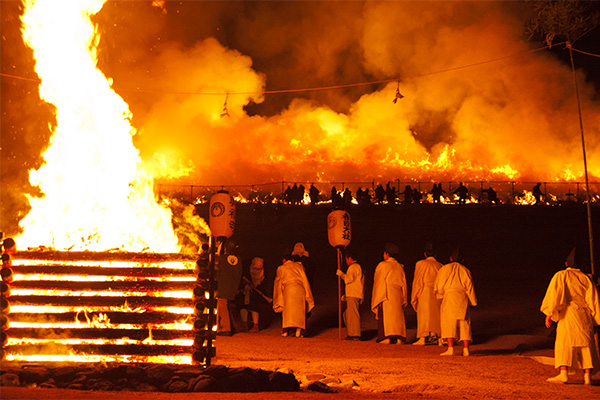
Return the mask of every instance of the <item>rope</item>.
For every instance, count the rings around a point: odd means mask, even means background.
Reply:
[[[248,95],[275,94],[309,92],[329,90],[382,84],[384,83],[399,82],[401,78],[392,78],[382,80],[316,87],[292,89],[284,89],[247,92],[212,92],[180,91],[168,91],[141,89],[140,88],[132,89],[117,87],[113,88],[120,91],[146,93],[156,93],[182,95],[202,95],[207,96]],[[544,50],[552,47],[548,45],[539,48],[497,58],[465,65],[414,75],[407,76],[405,79],[415,78],[428,76],[450,72],[496,62],[515,57]],[[0,73],[0,77],[36,82],[42,82],[38,79],[27,78],[10,74]],[[572,48],[572,50],[580,53],[586,55],[600,58],[600,55],[579,50]],[[568,42],[553,44],[555,46],[564,44],[568,44]]]
[[[600,58],[600,54],[596,54],[583,51],[579,50],[576,49],[571,47],[572,50],[579,53],[586,55]]]

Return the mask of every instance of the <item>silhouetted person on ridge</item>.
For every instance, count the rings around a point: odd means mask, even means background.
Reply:
[[[460,181],[459,186],[456,190],[453,191],[454,194],[458,195],[459,199],[458,200],[459,204],[466,204],[466,201],[468,197],[468,189],[464,186],[462,182],[461,183]]]
[[[298,187],[296,183],[294,183],[291,189],[291,197],[292,203],[293,205],[297,205],[299,203],[298,192]]]
[[[344,208],[348,210],[352,203],[352,196],[351,192],[349,188],[346,188],[343,193],[342,197]]]
[[[297,196],[299,205],[300,204],[302,204],[304,200],[305,190],[305,189],[304,185],[300,184],[298,187],[298,191]]]
[[[497,194],[495,190],[490,186],[488,189],[482,190],[482,193],[487,193],[489,204],[499,204],[499,199],[497,198]]]
[[[542,204],[541,199],[542,196],[544,196],[544,194],[541,190],[541,182],[537,182],[537,184],[533,187],[532,192],[532,194],[535,199],[535,204]]]
[[[291,204],[293,200],[293,196],[292,189],[290,185],[288,185],[288,186],[284,193],[284,202],[287,204]]]
[[[317,204],[319,200],[319,191],[314,185],[312,183],[309,189],[309,194],[311,202],[311,206],[312,204],[313,206]]]
[[[414,196],[413,190],[410,185],[406,185],[404,191],[399,193],[404,195],[404,205],[407,206],[411,204]]]
[[[360,206],[362,199],[364,192],[361,187],[358,187],[358,188],[356,192],[356,198],[357,202]]]
[[[412,191],[413,193],[412,198],[414,203],[416,204],[420,204],[423,197],[423,194],[416,188]]]
[[[386,194],[386,192],[382,185],[380,184],[378,184],[374,191],[375,191],[375,197],[377,201],[377,204],[383,204],[383,200]]]
[[[385,191],[387,200],[387,201],[389,205],[392,205],[396,203],[396,191],[395,187],[391,186],[389,181],[388,183],[387,183]]]
[[[447,193],[442,189],[442,185],[441,182],[437,185],[434,183],[431,193],[432,194],[434,203],[442,203],[443,193]]]

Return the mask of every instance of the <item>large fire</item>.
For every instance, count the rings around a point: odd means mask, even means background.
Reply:
[[[274,18],[276,12],[302,8],[304,2],[285,2],[275,11],[269,9],[271,2],[254,4],[262,12],[236,20],[242,34],[231,28],[219,39],[207,34],[183,46],[171,38],[171,28],[193,8],[222,7],[208,2],[134,2],[26,0],[21,20],[23,41],[33,52],[41,99],[54,107],[56,122],[40,168],[29,170],[29,182],[42,196],[28,196],[30,209],[19,223],[18,247],[75,251],[179,253],[180,246],[172,225],[172,210],[155,199],[154,179],[169,183],[252,184],[264,182],[363,182],[420,182],[482,182],[500,182],[514,193],[514,182],[570,182],[584,180],[576,101],[569,68],[521,40],[521,22],[494,2],[444,2],[435,7],[420,2],[320,2],[297,18],[304,23],[288,26],[288,18]],[[186,273],[143,277],[147,290],[135,290],[140,280],[122,272],[148,265],[119,266],[116,262],[92,263],[66,263],[69,274],[49,273],[49,266],[23,273],[36,262],[18,264],[15,278],[12,330],[35,334],[9,340],[8,348],[57,346],[77,350],[72,354],[21,354],[8,352],[7,360],[135,361],[190,362],[190,356],[92,355],[83,350],[92,346],[142,346],[175,350],[190,346],[192,300],[189,262],[177,266]],[[593,178],[600,176],[600,110],[594,89],[579,70],[577,76],[582,85],[582,110],[588,145],[588,170]],[[41,330],[82,332],[97,329],[137,333],[138,337],[92,338],[41,337]],[[224,44],[227,37],[238,38],[241,49],[256,50],[260,60],[274,60],[295,74],[283,79],[274,66],[256,65],[244,51]],[[167,315],[150,322],[115,321],[121,313]],[[532,194],[521,187],[512,197],[517,204],[532,204]],[[269,106],[273,98],[282,94],[291,96],[282,108]],[[220,22],[192,20],[195,27],[209,26],[220,32]],[[46,305],[40,299],[71,299],[63,304]],[[54,322],[39,321],[41,315],[60,314]],[[94,307],[72,303],[92,298],[98,303]],[[157,338],[167,331],[180,332],[179,338]],[[200,14],[218,20],[226,10]],[[101,268],[102,273],[91,274],[78,268]],[[269,113],[251,112],[262,104]],[[450,192],[441,202],[455,202]],[[331,21],[345,21],[343,27]]]
[[[139,153],[132,141],[135,130],[130,123],[131,115],[127,105],[111,88],[111,83],[97,67],[97,34],[89,18],[103,7],[104,0],[68,1],[26,1],[23,18],[23,38],[33,50],[36,61],[35,69],[41,80],[39,91],[42,99],[55,105],[57,122],[50,145],[44,153],[45,164],[38,170],[30,173],[31,184],[41,189],[44,197],[29,197],[31,210],[21,222],[24,234],[17,239],[21,248],[42,246],[60,250],[89,250],[100,251],[115,249],[131,251],[178,252],[179,248],[171,223],[171,214],[168,209],[157,204],[154,194],[152,177],[142,167]]]
[[[167,260],[90,260],[87,251],[102,251],[108,257],[117,249],[124,256],[141,252],[178,253],[180,249],[172,224],[171,210],[157,203],[153,188],[153,177],[142,167],[139,152],[133,145],[132,136],[136,133],[130,122],[131,114],[127,105],[111,88],[112,83],[97,67],[97,43],[99,38],[90,18],[102,8],[105,0],[56,2],[51,0],[26,0],[23,17],[23,36],[36,61],[35,69],[41,80],[39,88],[40,97],[55,106],[56,122],[50,144],[43,155],[44,163],[40,169],[30,171],[30,183],[41,190],[43,197],[29,196],[31,210],[20,223],[24,233],[16,238],[21,248],[34,248],[51,251],[36,260],[25,254],[17,256],[9,271],[13,271],[7,303],[9,333],[1,355],[7,361],[192,363],[194,305],[192,289],[197,281],[192,262],[183,258]],[[76,262],[77,255],[54,260],[55,249],[85,256]]]

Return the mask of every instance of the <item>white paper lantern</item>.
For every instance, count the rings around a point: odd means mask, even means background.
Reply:
[[[229,238],[233,235],[235,226],[235,212],[236,214],[234,199],[227,191],[219,191],[211,197],[209,210],[210,216],[209,220],[211,232],[213,237],[224,237]]]
[[[350,216],[347,211],[339,210],[335,210],[329,214],[327,222],[328,226],[328,238],[331,245],[335,247],[341,246],[346,247],[350,243],[351,237],[351,229]]]

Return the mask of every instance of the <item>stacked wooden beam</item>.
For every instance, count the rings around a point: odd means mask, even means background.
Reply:
[[[192,364],[194,338],[194,308],[193,291],[197,278],[195,259],[178,255],[118,253],[21,252],[14,255],[12,264],[13,278],[10,288],[7,337],[4,353],[4,360],[31,361],[112,361]]]

